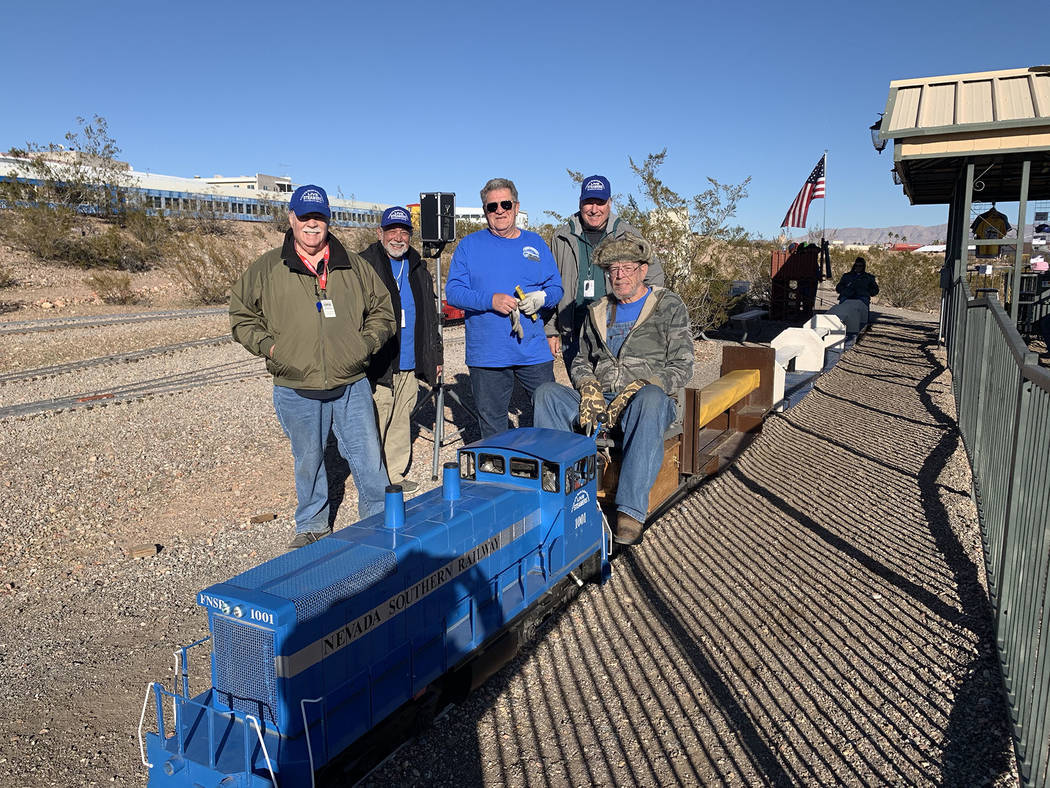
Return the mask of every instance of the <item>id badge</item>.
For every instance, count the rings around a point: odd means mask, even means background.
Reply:
[[[595,293],[595,283],[593,279],[586,279],[584,283],[583,291],[584,297],[593,298]]]
[[[327,318],[333,318],[337,316],[334,308],[334,302],[330,299],[322,299],[320,303],[323,315]]]
[[[401,311],[401,321],[400,325],[402,329],[406,328],[406,320],[405,311],[403,308]]]

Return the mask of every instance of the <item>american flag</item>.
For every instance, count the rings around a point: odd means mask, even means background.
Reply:
[[[790,227],[805,228],[807,220],[809,206],[812,200],[825,197],[825,165],[826,153],[820,159],[789,208],[780,227]]]

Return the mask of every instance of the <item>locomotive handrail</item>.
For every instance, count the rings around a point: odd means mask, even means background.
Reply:
[[[310,739],[310,730],[306,714],[305,703],[324,703],[324,696],[316,698],[303,698],[300,703],[302,718],[303,716],[304,732],[307,746],[310,765],[311,781],[311,788],[315,788],[315,771],[311,740]],[[325,717],[322,713],[322,726]]]
[[[143,765],[149,768],[153,768],[153,764],[149,762],[146,757],[145,746],[143,736],[143,728],[146,711],[151,693],[155,688],[156,682],[150,682],[147,686],[138,728],[138,737],[140,749],[140,755]]]
[[[245,714],[244,718],[246,722],[250,722],[255,729],[267,766],[274,788],[278,788],[278,784],[272,767],[272,763],[263,737],[259,720],[251,714]],[[251,774],[251,767],[249,749],[246,741],[245,752],[245,772]]]
[[[182,677],[182,694],[184,698],[189,698],[188,677],[188,650],[211,640],[211,636],[209,635],[193,643],[181,647],[173,652],[176,661],[173,685],[177,693],[179,682],[179,678]],[[173,717],[173,721],[176,731],[178,727],[177,700],[176,694],[172,693]]]

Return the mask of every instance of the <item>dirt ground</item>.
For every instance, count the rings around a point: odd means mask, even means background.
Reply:
[[[909,325],[923,316],[893,315],[907,324],[853,358],[807,409],[777,419],[739,470],[702,489],[660,521],[648,546],[619,560],[613,585],[592,588],[544,629],[542,640],[371,778],[374,784],[646,784],[1012,784],[1009,745],[979,571],[980,543],[968,494],[968,468],[957,442],[945,441],[951,416],[947,374],[927,375],[938,358],[914,349],[928,344],[928,327]],[[143,784],[137,728],[148,681],[171,682],[172,651],[207,634],[195,592],[284,551],[294,512],[290,450],[272,413],[270,379],[248,375],[232,382],[129,403],[6,421],[0,455],[0,592],[9,614],[0,624],[0,784],[16,786]],[[0,249],[0,261],[14,273],[16,284],[0,289],[0,321],[189,306],[187,290],[163,269],[132,275],[143,302],[122,309],[97,303],[80,270],[35,264],[9,249]],[[157,346],[223,331],[222,316],[86,331],[37,333],[0,358],[6,371],[41,366],[44,358],[96,359],[101,341],[108,348]],[[245,352],[229,344],[62,379],[0,385],[0,405],[51,387],[99,386],[236,362]],[[849,504],[815,468],[828,451],[837,467],[862,461],[876,485],[857,505]],[[461,345],[449,340],[446,364],[452,390],[468,397]],[[432,445],[420,429],[411,477],[429,489]],[[717,375],[718,343],[698,343],[698,383]],[[453,402],[444,415],[471,440],[477,429]],[[354,487],[347,485],[336,527],[356,520]],[[757,484],[763,491],[753,517],[740,518]],[[156,554],[132,559],[133,547],[153,544]],[[511,417],[528,419],[527,403],[517,399]],[[197,682],[208,675],[200,658],[190,665]],[[821,499],[812,499],[803,479],[813,478]],[[441,461],[454,458],[453,444],[440,450]],[[418,420],[433,424],[432,404]],[[844,439],[858,422],[867,432]],[[888,427],[905,431],[895,444]]]

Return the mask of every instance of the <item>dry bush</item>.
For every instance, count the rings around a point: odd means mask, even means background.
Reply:
[[[935,256],[890,250],[877,247],[873,247],[859,253],[855,250],[837,250],[832,246],[832,259],[835,282],[850,269],[858,256],[865,257],[868,272],[874,274],[880,289],[877,301],[896,307],[927,311],[936,311],[940,301],[940,287],[939,274],[942,261]]]
[[[76,222],[76,213],[68,207],[51,207],[44,205],[20,205],[4,211],[5,220],[1,225],[5,240],[13,246],[28,252],[40,260],[53,261],[61,258],[67,243],[72,237]]]
[[[137,239],[123,232],[115,226],[109,226],[103,232],[93,235],[74,235],[64,240],[60,245],[60,258],[65,261],[84,268],[107,268],[128,271],[138,271],[145,270],[150,262],[160,256],[160,249],[151,249]]]
[[[203,304],[216,304],[228,302],[230,289],[251,262],[251,255],[239,245],[221,241],[214,236],[202,235],[196,237],[190,236],[181,238],[170,247],[169,256],[174,262],[176,271],[189,287],[196,300]]]
[[[17,283],[17,278],[12,270],[4,264],[0,264],[0,288],[12,286]]]
[[[141,208],[127,210],[121,225],[137,240],[141,243],[156,256],[160,256],[163,252],[173,233],[174,229],[170,221],[162,215],[152,214]]]
[[[112,271],[101,271],[92,274],[84,280],[85,284],[93,290],[101,300],[108,304],[124,305],[134,303],[138,300],[137,294],[131,289],[131,276],[127,273]]]

